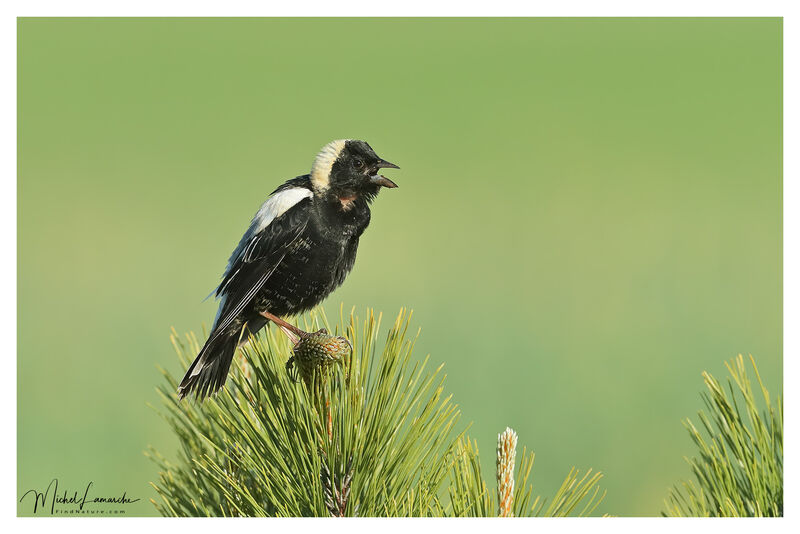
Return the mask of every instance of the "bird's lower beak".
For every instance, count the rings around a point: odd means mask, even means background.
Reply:
[[[396,188],[399,186],[392,181],[384,176],[380,175],[375,175],[370,177],[371,183],[378,185],[388,188]]]

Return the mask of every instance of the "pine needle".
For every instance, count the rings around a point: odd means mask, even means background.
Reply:
[[[726,365],[731,376],[726,388],[709,373],[703,372],[707,392],[701,394],[709,413],[698,412],[702,431],[689,418],[683,422],[698,450],[699,457],[686,459],[696,480],[685,481],[670,489],[663,516],[718,516],[722,517],[783,516],[783,409],[781,397],[773,404],[751,355],[750,362],[757,382],[760,399],[754,390],[743,359],[740,355]]]

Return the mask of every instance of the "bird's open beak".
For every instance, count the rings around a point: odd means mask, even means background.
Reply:
[[[397,188],[398,186],[392,181],[384,176],[380,175],[376,175],[371,177],[372,183],[388,188]],[[396,165],[387,161],[380,159],[376,166],[377,169],[384,168],[391,168],[398,169],[400,168]]]

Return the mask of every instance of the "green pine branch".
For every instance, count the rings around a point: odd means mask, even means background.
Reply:
[[[725,389],[710,373],[704,372],[703,376],[707,391],[701,394],[709,413],[698,412],[701,430],[689,418],[683,422],[698,450],[699,456],[686,459],[695,478],[670,489],[663,514],[669,516],[711,516],[730,517],[783,515],[783,407],[780,395],[774,403],[762,381],[752,355],[750,361],[757,386],[755,390],[742,355],[725,364],[731,376]]]
[[[161,498],[153,503],[164,516],[414,516],[580,515],[592,513],[602,499],[597,483],[602,475],[589,471],[581,477],[574,468],[546,507],[544,498],[532,499],[531,477],[534,454],[523,450],[518,468],[515,461],[516,436],[510,429],[503,435],[514,440],[498,450],[498,486],[490,491],[481,473],[477,447],[457,429],[460,412],[444,389],[443,366],[430,370],[428,357],[419,362],[411,357],[416,337],[409,336],[410,313],[401,311],[382,343],[379,337],[380,318],[369,312],[362,322],[352,313],[333,328],[320,309],[301,319],[307,331],[322,329],[348,338],[353,350],[348,357],[333,360],[341,365],[324,365],[309,374],[307,362],[297,361],[304,352],[295,347],[293,369],[286,368],[294,349],[276,329],[265,329],[237,355],[225,388],[203,403],[176,400],[177,379],[163,369],[164,383],[158,390],[163,404],[157,410],[180,440],[178,459],[171,461],[152,449],[147,453],[160,468],[159,480],[152,484]],[[197,339],[191,333],[183,342],[174,331],[171,339],[184,369],[199,350]]]

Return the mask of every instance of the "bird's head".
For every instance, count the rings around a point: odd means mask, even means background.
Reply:
[[[359,197],[368,201],[372,200],[382,187],[397,188],[397,184],[378,173],[381,168],[400,168],[380,158],[366,142],[359,140],[336,140],[325,145],[315,159],[312,167],[311,178],[312,185],[316,193],[334,196],[339,199],[345,209]]]

